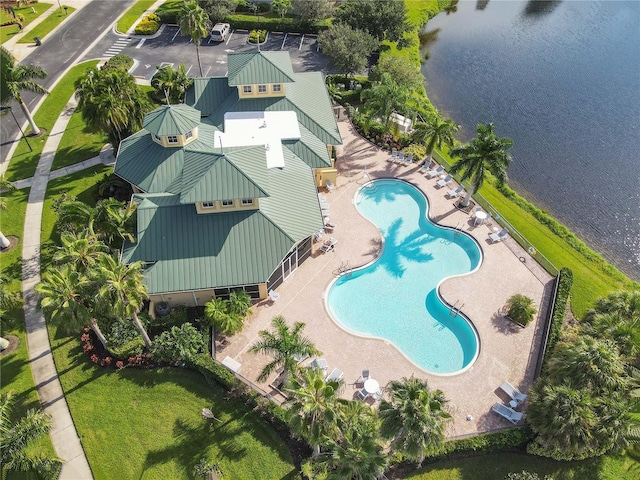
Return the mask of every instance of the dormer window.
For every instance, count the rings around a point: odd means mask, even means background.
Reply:
[[[267,85],[258,85],[258,93],[261,94],[267,93]]]
[[[202,207],[205,208],[214,208],[215,205],[213,201],[205,201],[203,202],[202,203]]]
[[[242,199],[242,205],[245,206],[249,206],[253,205],[254,201],[252,198],[244,198],[246,199]]]
[[[193,134],[192,135],[192,131],[189,131],[185,133],[185,140],[187,140],[191,138]]]
[[[252,86],[248,85],[244,85],[246,86],[243,86],[243,93],[246,94],[251,94],[252,92]]]
[[[178,142],[178,137],[174,135],[169,135],[171,136],[167,136],[167,142],[170,144],[177,144]]]
[[[234,205],[234,201],[232,200],[222,200],[221,203],[222,207],[231,207]]]
[[[278,93],[282,91],[282,85],[280,84],[274,84],[272,87],[274,93]]]
[[[153,136],[154,141],[159,142],[157,143],[162,143],[161,140],[161,139],[158,135],[154,134],[152,134]]]

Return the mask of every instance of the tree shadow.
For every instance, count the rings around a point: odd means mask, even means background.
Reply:
[[[496,311],[491,317],[491,321],[494,327],[498,332],[509,335],[514,334],[521,332],[523,328],[507,318],[503,311]]]

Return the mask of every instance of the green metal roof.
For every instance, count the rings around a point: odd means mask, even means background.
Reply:
[[[181,188],[181,203],[193,203],[201,201],[227,200],[234,199],[266,197],[268,184],[266,180],[266,156],[263,146],[224,154],[186,151]],[[255,182],[254,178],[263,180]]]
[[[137,211],[137,243],[126,243],[123,253],[124,261],[131,262],[141,260],[149,265],[145,270],[145,284],[150,294],[217,288],[265,282],[294,245],[322,227],[322,221],[312,174],[308,166],[288,152],[291,157],[286,159],[286,168],[268,169],[268,175],[273,195],[259,200],[260,210],[241,211],[198,215],[193,205],[181,205],[176,195],[162,194],[134,195],[134,200],[139,203]]]
[[[228,64],[228,84],[231,86],[261,84],[288,83],[294,82],[294,74],[288,52],[277,52],[273,51],[263,52],[259,51],[257,52],[235,53],[229,53],[227,58]]]
[[[192,130],[200,124],[200,112],[192,107],[182,104],[176,105],[164,105],[146,114],[143,123],[143,128],[150,132],[159,136],[182,135]]]
[[[201,112],[201,116],[207,116],[217,109],[223,101],[233,94],[237,95],[237,88],[229,86],[227,77],[215,77],[211,78],[195,78],[193,85],[186,91],[185,103],[192,106]]]

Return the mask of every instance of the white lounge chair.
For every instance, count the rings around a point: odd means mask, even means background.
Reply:
[[[293,358],[299,363],[300,363],[309,358],[309,354],[295,354]]]
[[[395,163],[396,160],[398,156],[398,151],[394,149],[393,151],[392,149],[391,155],[388,160],[389,161]]]
[[[448,174],[446,177],[437,181],[436,184],[439,188],[442,188],[448,185],[453,179],[452,175]]]
[[[515,424],[520,421],[524,417],[523,413],[515,411],[509,407],[500,403],[496,403],[492,408],[493,411],[510,421],[511,423]]]
[[[439,175],[443,172],[444,172],[444,167],[441,165],[439,165],[439,166],[426,172],[426,176],[429,178],[433,178]]]
[[[320,202],[327,202],[326,197],[323,195],[319,193],[317,194]]]
[[[322,210],[329,210],[330,208],[330,204],[325,202],[320,202],[320,206]]]
[[[331,372],[326,378],[325,381],[329,382],[330,381],[338,381],[343,378],[344,374],[340,369],[336,368],[334,368]]]
[[[363,401],[367,399],[369,395],[369,393],[363,388],[356,391],[355,396],[358,399]]]
[[[425,162],[421,167],[419,170],[420,173],[425,174],[430,170],[430,164],[429,164]]]
[[[455,189],[451,189],[447,192],[447,196],[451,198],[455,198],[461,195],[464,191],[464,187],[461,185]]]
[[[383,397],[383,393],[381,389],[380,389],[371,395],[376,402],[382,399]]]
[[[270,290],[268,294],[269,298],[272,302],[276,302],[280,297],[280,294],[274,291],[275,290]]]
[[[508,396],[518,404],[522,404],[528,397],[528,395],[524,394],[511,384],[507,381],[504,381],[499,388],[505,392]]]
[[[335,187],[335,186],[330,180],[326,180],[325,184],[326,188],[328,191],[332,191]]]
[[[338,225],[337,224],[330,222],[330,221],[328,217],[326,217],[324,222],[325,226],[323,230],[329,233],[332,233],[336,227]]]
[[[398,152],[398,155],[396,160],[395,163],[402,164],[404,164],[405,160],[405,156],[403,152]]]
[[[323,358],[316,358],[309,363],[310,368],[326,370],[328,367],[328,362]]]
[[[414,158],[412,154],[410,154],[405,157],[404,161],[407,166],[411,166],[413,163],[413,158]]]
[[[504,227],[500,232],[496,233],[489,234],[489,237],[492,243],[500,242],[501,241],[508,236],[508,230]]]
[[[314,233],[314,241],[320,241],[323,237],[325,233],[325,231],[324,229],[320,229],[320,230]]]
[[[338,240],[331,236],[329,241],[325,241],[322,245],[321,248],[323,252],[327,253],[332,250],[333,250],[338,241]]]

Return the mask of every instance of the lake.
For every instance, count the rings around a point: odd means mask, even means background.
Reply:
[[[514,139],[513,161],[508,171],[510,186],[573,230],[590,246],[635,280],[640,280],[640,1],[512,1],[480,0],[458,2],[456,13],[440,14],[429,22],[423,32],[428,40],[422,49],[431,55],[422,68],[429,97],[442,113],[461,125],[459,140],[467,141],[473,137],[477,123],[495,122],[497,135]]]

